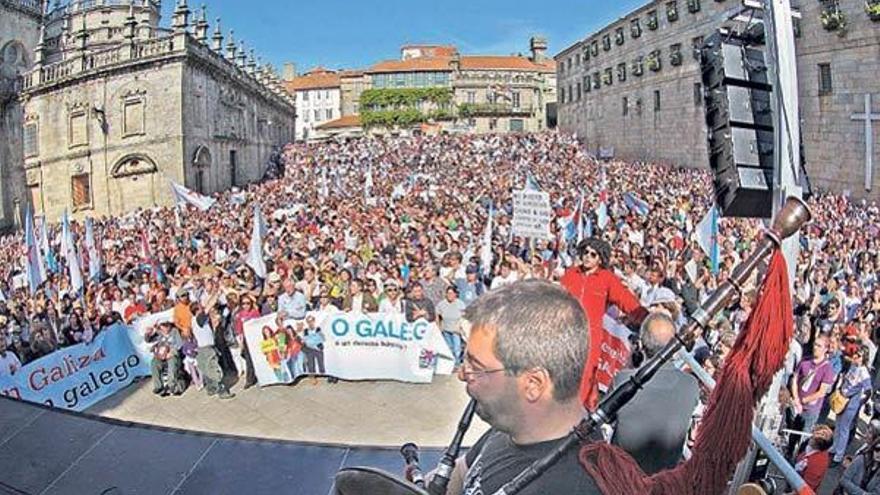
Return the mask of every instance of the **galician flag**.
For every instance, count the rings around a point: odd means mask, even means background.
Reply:
[[[246,264],[251,267],[259,278],[265,279],[267,275],[267,271],[263,255],[263,233],[264,229],[261,212],[258,204],[254,205],[254,214],[252,230],[252,234],[248,256],[246,260]]]
[[[608,213],[607,198],[607,181],[604,167],[601,168],[600,179],[599,204],[596,210],[597,220],[597,225],[599,229],[604,229],[610,220]]]
[[[491,269],[493,259],[492,244],[493,218],[494,208],[490,204],[488,211],[487,222],[483,233],[480,257],[480,262],[482,266],[483,275],[488,275]]]
[[[32,296],[46,280],[46,269],[42,262],[42,257],[35,238],[33,216],[28,204],[26,211],[25,227],[26,263],[26,269],[28,284]]]
[[[89,275],[89,279],[93,281],[100,279],[102,268],[102,260],[99,246],[95,242],[93,222],[92,218],[87,218],[85,223],[86,235],[86,250],[88,254]]]
[[[59,270],[58,263],[56,259],[54,251],[51,248],[48,235],[47,223],[45,216],[41,226],[40,243],[46,265],[49,271],[56,274]]]
[[[717,274],[719,268],[718,235],[718,212],[716,206],[713,205],[697,226],[694,233],[697,241],[701,248],[706,254],[710,258],[712,273]]]
[[[82,295],[84,284],[80,265],[79,258],[68,222],[66,210],[64,216],[65,225],[67,225],[65,236],[61,244],[67,248],[65,255],[69,272],[71,288],[78,296]]]
[[[216,200],[198,193],[172,181],[169,181],[170,183],[173,196],[177,205],[184,204],[190,204],[202,211],[206,211],[212,207],[216,202]]]

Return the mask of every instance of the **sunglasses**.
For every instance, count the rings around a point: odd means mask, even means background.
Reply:
[[[584,255],[593,258],[599,258],[599,253],[593,250],[588,250],[584,252]]]

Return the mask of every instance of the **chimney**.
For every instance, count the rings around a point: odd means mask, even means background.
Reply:
[[[539,62],[545,59],[546,57],[545,53],[547,49],[547,41],[545,37],[539,36],[534,36],[530,38],[530,42],[531,60],[534,62]]]
[[[284,81],[289,81],[295,78],[297,74],[296,73],[296,65],[292,62],[284,62],[283,68],[282,77]]]

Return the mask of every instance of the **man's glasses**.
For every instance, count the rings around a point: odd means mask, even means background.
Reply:
[[[505,371],[507,371],[507,368],[487,369],[489,370],[483,369],[475,368],[468,357],[466,355],[458,372],[465,379],[478,379],[487,375]]]
[[[599,258],[599,253],[593,250],[586,250],[585,252],[584,250],[584,255],[593,258]]]

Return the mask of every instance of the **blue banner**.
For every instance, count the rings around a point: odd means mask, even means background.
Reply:
[[[122,325],[116,325],[103,331],[90,344],[80,344],[62,349],[26,365],[14,375],[0,378],[0,394],[27,401],[36,402],[63,409],[82,411],[127,386],[138,377],[150,374],[150,364],[136,350],[129,337],[129,329]]]

